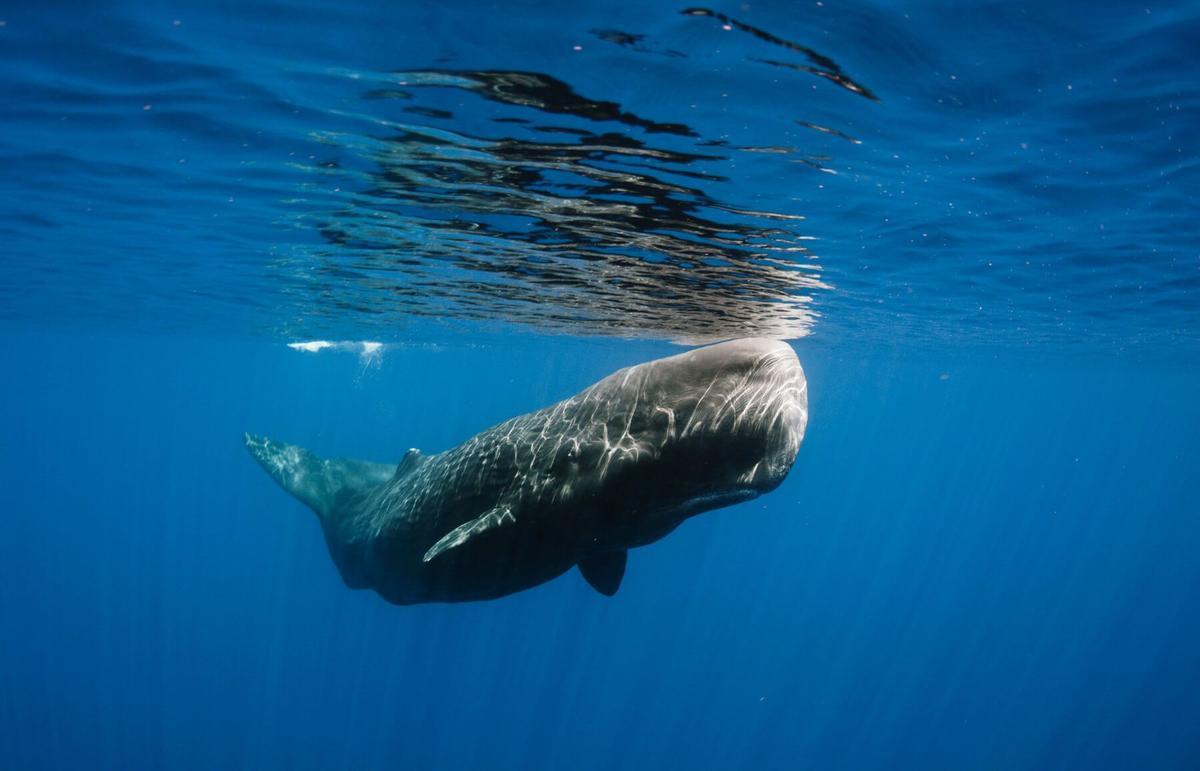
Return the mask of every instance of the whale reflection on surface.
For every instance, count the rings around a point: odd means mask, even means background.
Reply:
[[[546,330],[655,336],[697,342],[749,334],[793,339],[807,335],[817,315],[811,306],[814,293],[828,288],[797,213],[755,209],[718,196],[738,189],[726,175],[739,154],[794,156],[794,147],[740,147],[724,139],[705,139],[684,123],[651,120],[612,102],[585,97],[559,79],[535,72],[426,70],[381,74],[368,79],[366,98],[397,120],[378,120],[386,132],[376,137],[329,133],[322,141],[349,160],[324,163],[323,173],[351,177],[350,204],[322,215],[307,215],[325,241],[306,266],[323,301],[315,315],[335,296],[338,312],[361,308],[389,323],[411,316],[474,320],[502,319]],[[823,156],[788,158],[823,171]],[[437,126],[411,124],[414,115],[441,119]],[[779,162],[781,173],[797,167]]]

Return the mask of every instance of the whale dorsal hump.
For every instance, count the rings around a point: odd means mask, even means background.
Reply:
[[[587,557],[579,562],[579,569],[584,578],[592,587],[605,596],[613,596],[618,590],[624,575],[627,561],[627,550],[605,552]]]
[[[411,448],[407,452],[396,468],[392,479],[398,479],[412,472],[426,461],[427,457],[419,449]]]

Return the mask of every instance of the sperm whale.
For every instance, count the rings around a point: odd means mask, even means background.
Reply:
[[[426,454],[411,448],[397,465],[350,459],[323,459],[301,447],[247,434],[244,441],[251,454],[277,483],[317,513],[333,561],[348,587],[373,589],[395,605],[492,599],[535,586],[578,566],[588,583],[606,596],[616,594],[625,572],[628,550],[659,540],[695,514],[751,499],[778,487],[794,463],[808,421],[807,383],[797,356],[786,342],[751,338],[724,342],[622,369],[561,402],[498,424],[439,454]]]

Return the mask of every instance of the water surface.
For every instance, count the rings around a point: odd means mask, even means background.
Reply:
[[[583,3],[12,4],[0,10],[0,331],[6,355],[0,386],[0,767],[26,769],[653,768],[1190,769],[1199,763],[1200,450],[1200,227],[1197,223],[1200,6],[1172,4],[752,2],[714,6],[598,1]],[[774,494],[691,520],[661,542],[633,551],[620,593],[602,598],[575,573],[497,602],[398,608],[341,584],[311,515],[270,483],[240,446],[247,430],[340,455],[397,462],[410,446],[436,453],[501,420],[564,398],[617,368],[681,350],[678,345],[752,334],[791,339],[810,377],[811,423],[794,471]]]

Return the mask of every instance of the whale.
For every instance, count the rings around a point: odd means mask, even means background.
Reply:
[[[778,487],[794,464],[808,421],[807,380],[792,346],[778,340],[750,338],[718,343],[621,369],[557,404],[506,420],[436,455],[409,448],[397,465],[345,458],[323,458],[300,446],[246,433],[244,445],[272,479],[317,514],[332,561],[348,587],[374,590],[387,601],[398,605],[494,599],[537,586],[577,567],[587,583],[603,595],[614,596],[623,581],[629,550],[657,541],[697,514],[753,499]]]

